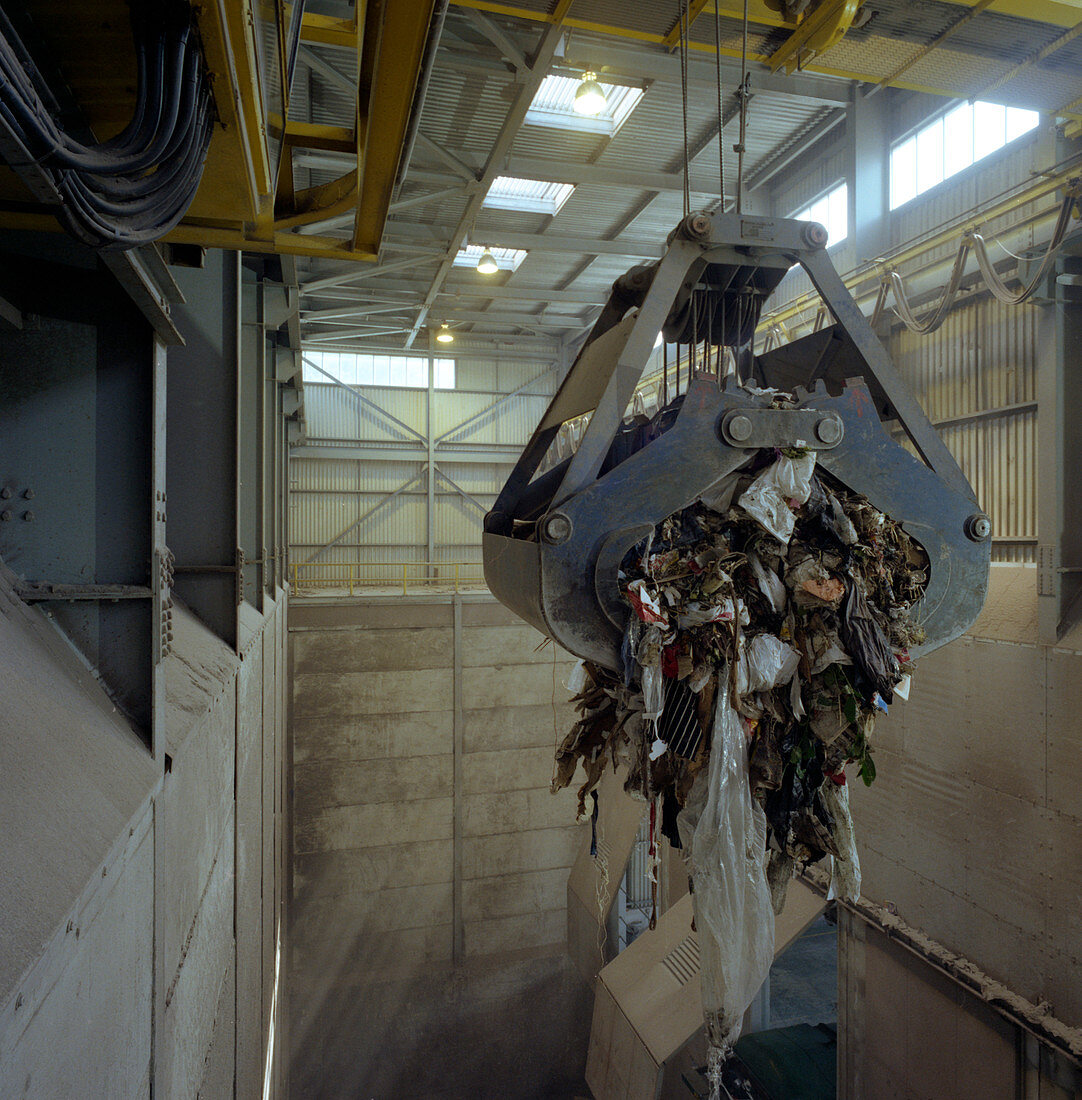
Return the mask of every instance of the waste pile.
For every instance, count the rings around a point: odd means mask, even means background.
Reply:
[[[580,717],[558,749],[553,790],[570,785],[580,761],[586,778],[579,789],[579,814],[607,766],[627,765],[627,791],[652,803],[660,831],[688,862],[702,962],[704,1009],[713,1054],[722,1061],[738,1035],[741,1017],[765,977],[773,957],[773,913],[780,912],[791,876],[802,866],[829,857],[835,895],[858,897],[860,877],[848,802],[846,770],[872,784],[874,718],[910,690],[910,648],[923,640],[912,611],[928,580],[928,557],[900,526],[818,467],[815,451],[764,449],[681,511],[669,517],[625,556],[618,581],[628,605],[622,674],[581,662],[571,684]]]

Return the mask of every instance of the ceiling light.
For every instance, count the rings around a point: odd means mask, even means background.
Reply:
[[[490,249],[486,248],[479,259],[476,268],[479,273],[487,275],[496,273],[500,268]]]
[[[449,328],[448,323],[445,322],[441,324],[440,329],[436,334],[435,338],[437,342],[446,344],[453,342],[454,338]]]
[[[595,116],[599,114],[605,109],[607,102],[603,91],[596,78],[596,73],[587,70],[583,75],[583,79],[575,93],[574,108],[576,113],[588,116]]]

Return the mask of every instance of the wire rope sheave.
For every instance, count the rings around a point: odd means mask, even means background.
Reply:
[[[0,8],[0,151],[33,190],[36,198],[54,207],[61,223],[76,238],[97,249],[125,250],[158,240],[181,220],[198,188],[215,118],[213,98],[188,0],[133,0],[131,14],[137,69],[136,107],[128,124],[118,135],[98,143],[78,139],[9,16]]]

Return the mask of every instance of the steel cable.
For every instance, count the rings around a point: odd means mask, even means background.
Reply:
[[[980,272],[989,290],[999,301],[1009,305],[1021,305],[1034,294],[1045,277],[1066,234],[1077,195],[1077,186],[1068,190],[1061,204],[1055,228],[1044,252],[1037,270],[1020,291],[1011,291],[996,271],[988,255],[985,240],[979,232],[971,231],[962,238],[954,262],[950,278],[935,309],[919,321],[911,307],[901,275],[894,269],[886,277],[895,298],[895,312],[909,330],[919,335],[929,335],[940,328],[954,303],[960,288],[970,250],[974,252]],[[877,319],[885,303],[885,295],[881,289],[873,316]]]
[[[214,105],[186,0],[143,0],[132,5],[132,22],[136,48],[137,98],[132,118],[120,133],[105,142],[87,146],[62,128],[59,108],[7,15],[0,11],[0,126],[33,160],[12,166],[48,186],[62,199],[57,214],[70,233],[96,248],[130,248],[156,239],[179,222],[198,188],[214,122]]]

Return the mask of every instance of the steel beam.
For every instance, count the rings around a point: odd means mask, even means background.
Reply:
[[[664,250],[664,242],[657,240],[621,239],[610,241],[600,241],[595,237],[501,231],[497,236],[501,247],[531,251],[558,253],[609,255],[633,258],[660,258]],[[429,293],[433,300],[439,292],[465,236],[465,230],[458,232],[462,222],[453,229],[405,223],[388,224],[388,245],[397,238],[407,244],[414,243],[446,247],[447,254],[444,261],[447,272],[433,283],[434,290]],[[451,233],[449,238],[433,237],[433,233]],[[424,312],[432,305],[429,301]]]
[[[502,313],[498,311],[463,311],[448,307],[441,310],[432,310],[433,320],[465,322],[476,324],[501,325],[511,325],[549,329],[569,329],[576,330],[590,325],[593,320],[575,316],[563,316],[556,314],[542,314]]]
[[[461,14],[485,37],[501,51],[501,56],[513,65],[516,70],[521,71],[527,70],[529,66],[523,53],[507,34],[487,17],[475,9],[464,9]]]
[[[432,139],[422,131],[418,129],[416,142],[441,160],[457,175],[467,182],[478,182],[478,169],[469,165],[457,155]]]
[[[600,289],[595,291],[555,290],[543,287],[525,287],[513,283],[491,286],[473,282],[453,282],[447,281],[439,297],[480,298],[498,301],[539,302],[585,307],[604,306],[607,294]],[[336,287],[310,292],[307,287],[301,287],[302,296],[363,303],[394,302],[394,298],[382,298],[363,289]],[[402,282],[382,281],[379,289],[388,293],[416,294],[423,291],[423,287]]]
[[[306,45],[301,45],[298,51],[298,59],[303,62],[337,88],[353,96],[356,92],[356,79],[344,74],[322,57],[317,51]]]
[[[413,326],[405,342],[410,347],[422,327],[452,266],[454,257],[468,232],[472,229],[488,188],[496,177],[507,172],[503,162],[510,151],[533,98],[547,74],[558,45],[563,39],[562,24],[571,6],[572,0],[559,0],[533,56],[531,67],[527,72],[486,161],[484,170],[479,180],[480,186],[469,198],[465,211],[453,231],[443,260],[419,310]]]
[[[310,440],[304,444],[292,447],[290,451],[291,457],[301,459],[365,461],[370,462],[411,462],[426,463],[428,459],[427,445],[422,447],[414,444],[370,445],[347,442],[314,442]],[[517,444],[492,444],[492,450],[478,449],[477,445],[461,445],[442,443],[436,449],[437,460],[470,465],[514,464],[523,448]]]

